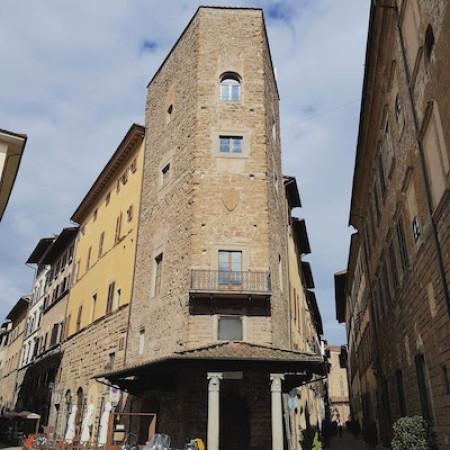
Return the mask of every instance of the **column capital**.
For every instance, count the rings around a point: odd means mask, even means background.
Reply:
[[[223,379],[223,374],[219,372],[208,372],[207,374],[207,378],[209,381],[208,386],[208,390],[211,391],[216,391],[218,392],[220,388],[220,380]]]
[[[281,392],[282,388],[282,386],[281,382],[285,379],[285,375],[280,373],[272,373],[270,374],[271,388],[271,392]]]

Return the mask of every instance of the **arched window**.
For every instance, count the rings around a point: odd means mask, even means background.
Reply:
[[[76,394],[77,408],[75,419],[75,426],[77,441],[81,434],[81,430],[83,414],[84,405],[83,388],[79,387]]]
[[[228,72],[221,75],[220,90],[220,99],[223,101],[239,101],[241,92],[240,82],[240,78],[238,74],[232,72]]]
[[[427,27],[425,34],[425,59],[427,63],[430,62],[435,42],[435,39],[433,29],[430,23]]]
[[[71,395],[71,391],[67,390],[65,394],[64,409],[64,432],[63,436],[65,437],[66,436],[68,427],[72,401]]]

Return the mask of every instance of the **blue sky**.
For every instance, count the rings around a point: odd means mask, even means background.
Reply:
[[[39,239],[57,232],[69,223],[69,218],[85,193],[118,144],[131,123],[144,121],[144,105],[147,83],[201,2],[194,0],[100,0],[93,2],[89,0],[3,0],[0,18],[0,58],[2,62],[0,90],[0,127],[28,134],[29,139],[11,199],[0,227],[0,317],[4,316],[19,296],[30,291],[34,272],[23,264]],[[312,250],[307,259],[311,262],[327,340],[334,343],[344,343],[345,331],[335,322],[333,273],[346,266],[350,230],[347,226],[358,121],[368,19],[369,0],[293,0],[263,1],[208,1],[212,5],[264,7],[272,55],[277,71],[280,95],[282,152],[284,173],[297,176],[304,207],[295,213],[306,218]]]

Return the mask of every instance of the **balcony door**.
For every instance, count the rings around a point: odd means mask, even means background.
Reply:
[[[219,259],[218,263],[219,271],[219,275],[218,279],[220,288],[237,288],[241,287],[242,283],[242,251],[233,251],[219,250]]]

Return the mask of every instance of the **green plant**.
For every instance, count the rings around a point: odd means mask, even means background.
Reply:
[[[429,450],[433,448],[432,441],[432,435],[430,427],[427,421],[420,416],[412,416],[410,417],[402,417],[395,422],[393,426],[393,434],[394,436],[391,443],[392,450]]]
[[[312,450],[321,450],[323,449],[322,444],[319,437],[318,433],[315,433],[314,439],[313,442]]]

